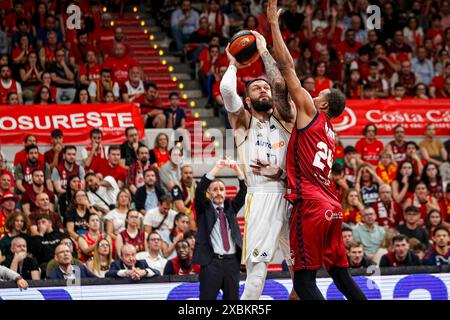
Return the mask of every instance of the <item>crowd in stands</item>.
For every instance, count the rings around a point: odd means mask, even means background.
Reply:
[[[284,10],[280,18],[282,34],[295,61],[298,75],[304,86],[314,97],[322,90],[330,87],[339,88],[349,99],[375,99],[386,98],[399,100],[412,98],[423,99],[446,98],[450,96],[450,2],[446,0],[408,1],[371,1],[363,0],[333,1],[283,0],[277,3]],[[239,30],[256,30],[266,38],[268,45],[272,44],[270,28],[266,16],[267,0],[242,0],[228,1],[210,0],[206,2],[183,0],[177,8],[174,1],[166,1],[167,21],[160,22],[169,29],[174,39],[174,50],[183,50],[188,60],[197,65],[198,75],[205,96],[209,97],[209,104],[221,108],[223,104],[218,87],[222,75],[221,68],[228,65],[224,49],[230,38]],[[242,95],[245,82],[264,73],[264,65],[259,61],[238,71],[239,88]],[[365,12],[369,3],[379,6],[381,14],[379,29],[368,30],[366,23],[368,16]]]
[[[14,280],[23,288],[30,279],[73,279],[77,273],[84,277],[102,277],[139,279],[167,274],[198,274],[199,266],[190,263],[195,244],[196,228],[195,197],[196,183],[192,166],[183,162],[183,150],[177,145],[169,150],[169,136],[163,133],[157,135],[153,150],[138,140],[139,131],[129,126],[122,145],[104,145],[102,130],[92,128],[89,145],[81,149],[64,143],[64,133],[60,130],[52,130],[52,148],[43,153],[35,135],[26,135],[24,148],[15,155],[13,169],[7,166],[4,155],[0,154],[0,278]],[[284,36],[296,61],[298,73],[306,89],[313,95],[328,87],[342,88],[349,98],[441,98],[450,95],[450,63],[448,56],[450,41],[450,9],[448,1],[399,1],[395,8],[390,1],[378,1],[382,8],[381,30],[366,31],[363,24],[366,1],[339,1],[329,7],[312,6],[300,1],[284,1],[285,11],[281,18]],[[372,124],[366,126],[363,137],[353,146],[337,142],[335,161],[332,171],[333,185],[343,205],[343,235],[352,269],[369,266],[440,265],[449,263],[450,191],[449,140],[445,144],[436,138],[434,125],[429,124],[419,145],[407,139],[407,133],[401,125],[395,127],[393,140],[385,145],[377,137],[377,127]],[[180,107],[178,93],[170,94],[167,102],[159,98],[157,85],[143,81],[143,72],[132,53],[121,28],[111,29],[109,14],[101,14],[99,2],[74,1],[83,9],[82,30],[77,31],[65,29],[66,8],[56,1],[38,3],[18,0],[12,6],[2,3],[3,30],[0,34],[0,97],[3,104],[22,104],[139,102],[146,128],[184,128],[186,115]],[[243,29],[257,29],[271,43],[265,12],[267,1],[209,1],[200,13],[196,11],[189,0],[184,0],[172,14],[172,32],[176,49],[186,48],[187,58],[199,65],[199,78],[206,95],[219,105],[224,105],[217,86],[228,65],[222,48],[234,33]],[[245,82],[264,73],[263,65],[259,62],[238,72],[240,94],[245,92]],[[77,155],[81,155],[82,163],[76,163]]]
[[[42,2],[16,0],[15,2],[5,1],[0,7],[0,16],[3,22],[0,26],[0,103],[9,105],[28,104],[46,105],[51,104],[77,104],[128,102],[139,103],[144,123],[149,128],[184,128],[186,116],[184,110],[180,108],[180,98],[177,92],[170,93],[168,107],[163,109],[163,102],[158,93],[157,85],[150,81],[145,81],[143,70],[138,61],[132,57],[132,51],[122,27],[113,27],[112,14],[102,12],[102,7],[97,0],[84,0],[72,1],[81,8],[81,30],[69,29],[66,25],[67,18],[66,9],[72,2],[47,1]]]

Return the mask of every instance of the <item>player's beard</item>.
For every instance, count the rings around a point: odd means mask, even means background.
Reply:
[[[266,100],[250,99],[252,107],[258,112],[266,112],[270,110],[273,106],[273,102],[272,98],[268,98],[270,99]]]

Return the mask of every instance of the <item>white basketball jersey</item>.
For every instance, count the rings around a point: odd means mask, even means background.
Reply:
[[[251,116],[250,124],[246,139],[242,143],[237,149],[239,158],[239,163],[243,164],[247,185],[250,188],[260,187],[281,190],[285,189],[285,183],[282,181],[275,181],[269,178],[259,175],[254,174],[250,165],[257,159],[267,161],[280,167],[281,169],[286,170],[286,154],[289,141],[291,135],[272,114],[268,120],[263,122]]]

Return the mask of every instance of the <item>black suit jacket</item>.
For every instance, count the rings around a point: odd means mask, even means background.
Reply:
[[[211,233],[216,222],[217,218],[216,211],[211,200],[206,197],[206,192],[211,182],[205,175],[202,178],[196,189],[195,202],[195,206],[197,217],[198,232],[196,238],[196,243],[193,256],[192,263],[202,265],[206,265],[210,263],[214,256],[213,246],[211,240]],[[225,200],[224,205],[224,212],[231,230],[231,236],[236,246],[236,254],[239,260],[240,260],[242,252],[242,238],[237,219],[237,212],[241,209],[245,202],[245,197],[247,192],[247,188],[244,180],[239,180],[239,192],[233,200]]]
[[[106,278],[120,278],[117,273],[121,270],[127,269],[123,262],[120,260],[115,260],[111,265],[110,269],[109,270],[105,275]],[[136,260],[135,266],[136,268],[145,269],[151,269],[155,274],[156,275],[161,275],[161,273],[157,270],[148,266],[147,262],[144,260]]]
[[[146,191],[146,187],[145,185],[139,188],[138,188],[135,194],[135,201],[136,209],[139,211],[143,209],[145,209],[145,203],[147,195]],[[161,197],[165,194],[162,188],[156,185],[155,186],[155,192],[159,201]]]

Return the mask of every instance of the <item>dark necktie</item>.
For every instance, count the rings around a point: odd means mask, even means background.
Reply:
[[[222,240],[225,251],[229,251],[230,247],[229,239],[227,230],[226,221],[226,217],[224,213],[224,208],[222,207],[218,207],[217,209],[218,213],[218,217],[220,222],[220,227]]]

